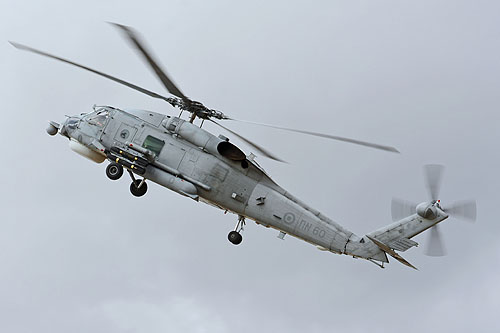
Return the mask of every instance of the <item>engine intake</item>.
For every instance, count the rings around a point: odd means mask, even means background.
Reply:
[[[161,124],[170,132],[176,134],[195,145],[213,154],[219,154],[228,159],[235,161],[242,161],[246,160],[246,154],[233,144],[225,140],[218,138],[211,134],[188,122],[176,117],[167,119]]]
[[[237,147],[233,144],[227,141],[221,141],[217,146],[217,150],[220,154],[221,155],[231,160],[238,161],[242,161],[246,159],[246,155]]]

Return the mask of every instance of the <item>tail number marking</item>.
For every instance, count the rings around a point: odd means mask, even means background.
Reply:
[[[308,222],[304,220],[302,220],[299,224],[298,226],[299,228],[300,229],[307,233],[311,232],[311,228],[312,230],[312,234],[317,237],[322,238],[325,236],[326,232],[325,230],[319,227],[316,227],[312,228],[313,224]]]

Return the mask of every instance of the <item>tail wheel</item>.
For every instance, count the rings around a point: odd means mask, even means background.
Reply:
[[[241,243],[242,241],[242,235],[238,232],[234,231],[230,231],[228,235],[228,239],[232,244],[237,245]]]

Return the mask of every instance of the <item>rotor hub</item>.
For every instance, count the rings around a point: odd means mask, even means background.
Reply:
[[[437,209],[435,203],[424,202],[416,206],[416,211],[418,215],[426,219],[432,220],[436,218],[438,215]]]

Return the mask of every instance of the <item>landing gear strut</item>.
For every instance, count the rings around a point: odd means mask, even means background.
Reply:
[[[130,176],[132,180],[132,182],[130,186],[130,191],[134,196],[139,197],[143,196],[147,191],[147,185],[144,177],[142,180],[138,179],[135,178],[134,174],[130,171],[128,170]]]
[[[242,237],[241,233],[245,224],[245,217],[241,215],[239,215],[237,224],[234,231],[229,232],[228,237],[228,239],[232,244],[237,245],[241,243],[242,241]]]

